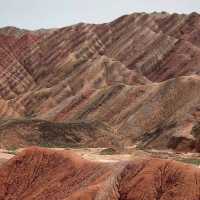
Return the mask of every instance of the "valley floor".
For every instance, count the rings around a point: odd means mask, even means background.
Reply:
[[[200,154],[198,153],[176,153],[172,151],[151,150],[141,150],[137,149],[134,147],[129,147],[122,153],[120,153],[112,152],[112,149],[102,148],[50,148],[59,151],[72,151],[84,158],[88,160],[96,161],[101,162],[110,163],[124,161],[136,160],[148,158],[152,158],[169,159],[179,161],[184,163],[193,165],[198,166],[200,167]],[[0,149],[0,165],[5,162],[12,158],[18,153],[25,149],[9,150]]]

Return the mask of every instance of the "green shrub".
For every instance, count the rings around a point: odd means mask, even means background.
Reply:
[[[117,153],[115,149],[111,148],[105,148],[107,149],[103,149],[100,153],[100,155],[112,155]]]
[[[12,146],[8,148],[7,149],[6,153],[9,154],[16,155],[17,153],[17,148],[14,146]]]
[[[200,164],[200,159],[190,158],[183,158],[185,159],[181,159],[177,160],[180,161],[184,163],[195,165],[199,166]]]

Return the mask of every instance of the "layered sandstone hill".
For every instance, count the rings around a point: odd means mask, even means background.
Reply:
[[[76,121],[99,121],[109,127],[123,137],[121,141],[128,145],[135,143],[142,147],[165,148],[171,148],[183,151],[200,151],[199,134],[193,131],[199,125],[200,99],[200,79],[199,75],[200,63],[200,15],[196,13],[185,15],[162,13],[136,13],[131,15],[124,16],[110,23],[97,25],[81,23],[73,26],[57,29],[30,31],[9,27],[0,29],[0,115],[2,119],[13,118],[27,118],[53,121],[58,123]]]
[[[58,199],[73,200],[71,199],[97,200],[101,199],[106,200],[127,200],[131,199],[144,200],[162,200],[160,199],[181,200],[185,199],[190,200],[199,199],[200,195],[199,186],[200,188],[200,172],[198,168],[170,161],[158,160],[147,160],[131,162],[109,163],[100,163],[88,161],[81,158],[70,152],[59,152],[34,148],[27,150],[5,163],[0,167],[0,200],[8,199],[29,200],[41,200],[46,199],[53,200]]]

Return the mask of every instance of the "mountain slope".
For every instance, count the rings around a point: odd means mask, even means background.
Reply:
[[[57,29],[31,31],[8,27],[0,29],[0,117],[6,120],[14,118],[27,118],[59,123],[75,121],[98,121],[106,124],[120,137],[123,144],[128,145],[137,144],[142,147],[161,148],[171,148],[182,151],[199,151],[199,143],[198,134],[193,135],[193,130],[199,123],[199,109],[200,97],[199,93],[200,45],[199,33],[200,15],[196,13],[188,15],[169,14],[164,13],[137,13],[123,16],[110,23],[104,24],[85,24],[81,23],[73,26]],[[6,142],[1,140],[2,146]],[[23,142],[19,140],[19,147]],[[111,138],[115,139],[111,132]],[[98,142],[94,142],[98,147]]]

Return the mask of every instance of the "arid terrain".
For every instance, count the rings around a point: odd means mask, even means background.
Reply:
[[[113,200],[145,200],[170,199],[179,200],[188,199],[195,200],[199,198],[199,187],[200,171],[198,167],[169,160],[162,160],[154,158],[141,158],[133,161],[107,162],[99,162],[86,160],[71,151],[58,151],[39,148],[30,148],[20,153],[0,167],[0,199],[14,199],[23,200],[21,199],[32,200],[36,199],[39,200],[46,199],[53,200],[57,199],[76,200],[90,200],[94,199]]]
[[[200,63],[200,40],[198,36],[200,32],[200,15],[196,13],[185,15],[158,13],[147,14],[143,13],[137,13],[121,17],[110,23],[97,25],[80,23],[73,26],[57,29],[31,31],[18,29],[13,27],[0,28],[0,115],[2,119],[0,131],[0,144],[2,149],[11,146],[21,147],[49,141],[35,137],[41,137],[51,130],[48,126],[65,130],[59,130],[56,134],[58,141],[53,141],[58,145],[59,143],[90,144],[94,147],[105,146],[104,141],[113,141],[118,144],[118,136],[123,145],[132,145],[136,143],[143,148],[172,149],[179,151],[199,151],[199,138],[198,129],[199,125],[200,85],[199,71]],[[69,131],[70,124],[74,124],[71,136]],[[3,127],[7,119],[10,126]],[[104,136],[105,140],[96,141],[100,137]],[[45,126],[44,121],[38,122],[38,120],[48,121]],[[66,123],[65,128],[59,123]],[[96,131],[91,123],[95,123]],[[63,134],[67,137],[63,141]]]
[[[111,200],[196,200],[200,198],[200,174],[199,170],[200,160],[200,29],[200,14],[196,13],[187,14],[169,14],[165,12],[159,13],[136,13],[129,15],[125,15],[109,23],[99,24],[89,24],[81,23],[62,28],[44,29],[32,31],[10,27],[0,28],[0,200],[72,200],[80,199]]]

